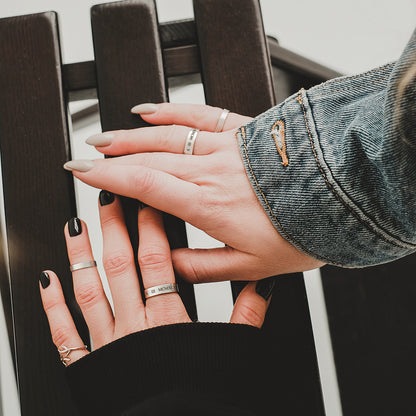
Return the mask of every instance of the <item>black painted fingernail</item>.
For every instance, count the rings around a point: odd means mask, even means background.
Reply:
[[[100,205],[103,206],[111,204],[113,201],[114,203],[115,198],[114,194],[108,191],[102,190],[99,195],[99,197]]]
[[[39,278],[41,285],[43,289],[47,288],[50,284],[50,278],[48,273],[44,271],[40,274]]]
[[[68,222],[68,228],[69,234],[71,237],[78,236],[82,231],[82,227],[80,219],[75,217],[76,218],[71,218]]]
[[[264,279],[257,282],[256,287],[256,293],[260,295],[262,297],[267,301],[270,297],[273,291],[273,289],[275,285],[275,277],[270,277],[265,279]]]

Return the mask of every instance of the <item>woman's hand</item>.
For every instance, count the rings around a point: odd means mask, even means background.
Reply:
[[[177,323],[191,322],[179,295],[175,292],[149,297],[144,305],[142,298],[132,250],[124,221],[119,199],[103,190],[100,195],[100,215],[103,237],[103,263],[109,284],[114,306],[114,313],[106,296],[96,267],[89,267],[73,271],[74,292],[90,332],[94,350],[128,334],[158,326]],[[161,213],[152,208],[148,207],[139,211],[139,246],[138,259],[141,270],[144,289],[167,283],[175,283],[169,245],[164,231]],[[40,278],[40,289],[43,304],[49,323],[53,341],[67,365],[88,354],[78,333],[66,304],[58,278],[52,271],[44,271]],[[249,283],[237,299],[230,322],[240,323],[261,327],[264,319],[268,303],[264,294],[254,283]],[[69,259],[71,265],[94,261],[86,224],[75,217],[64,227]],[[76,348],[67,355],[66,348]]]
[[[222,110],[208,106],[173,104],[146,104],[135,108],[148,123],[169,125],[108,132],[92,137],[86,141],[106,155],[128,155],[110,159],[90,161],[73,161],[66,164],[66,168],[72,170],[75,176],[91,186],[108,189],[115,193],[138,199],[151,206],[179,217],[226,244],[225,248],[202,250],[179,249],[173,251],[172,256],[175,269],[181,276],[193,282],[202,282],[224,280],[255,280],[277,274],[306,270],[318,267],[323,263],[299,251],[282,237],[275,229],[258,200],[247,177],[238,147],[235,129],[251,119],[231,113],[226,120],[222,133],[213,133]],[[183,154],[185,141],[189,132],[189,126],[201,130],[196,140],[193,155]]]

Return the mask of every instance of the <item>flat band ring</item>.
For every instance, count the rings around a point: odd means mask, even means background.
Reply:
[[[222,132],[225,122],[230,112],[228,109],[223,109],[223,110],[218,120],[216,127],[214,131],[216,133]]]
[[[167,284],[163,284],[155,286],[149,288],[144,291],[145,297],[147,299],[151,297],[152,297],[165,294],[170,293],[178,292],[178,285],[175,283],[165,283]]]
[[[70,266],[70,271],[72,272],[74,271],[97,266],[97,264],[95,260],[91,261],[83,262],[71,265]]]
[[[183,153],[186,154],[192,155],[193,153],[194,145],[199,132],[199,130],[197,129],[191,129],[188,134],[186,139]]]

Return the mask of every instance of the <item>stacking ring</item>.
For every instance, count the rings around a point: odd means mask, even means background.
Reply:
[[[165,283],[167,284],[163,284],[155,286],[149,288],[144,291],[145,297],[147,299],[151,297],[152,297],[165,294],[170,293],[178,292],[178,285],[175,283]]]
[[[70,266],[70,271],[72,272],[74,271],[97,266],[97,264],[95,260],[91,261],[83,262],[71,265]]]
[[[222,132],[225,122],[230,112],[229,110],[225,109],[224,108],[218,120],[216,127],[214,131],[216,133]]]
[[[192,155],[193,153],[194,146],[199,130],[197,129],[191,129],[189,133],[188,134],[187,139],[186,139],[183,153],[186,154]]]
[[[63,345],[58,348],[58,352],[60,356],[60,359],[64,366],[66,367],[68,366],[70,362],[70,358],[69,355],[70,355],[72,351],[79,350],[87,349],[87,346],[85,345],[81,347],[70,347],[70,348]]]

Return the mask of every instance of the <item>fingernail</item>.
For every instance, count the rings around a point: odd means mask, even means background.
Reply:
[[[69,235],[72,237],[80,235],[82,231],[82,227],[81,222],[79,218],[73,217],[75,218],[71,218],[68,222],[68,227]]]
[[[90,170],[94,167],[94,163],[90,160],[71,160],[73,161],[66,162],[63,166],[63,168],[69,171],[75,171],[86,172]]]
[[[113,203],[115,198],[114,194],[108,191],[102,190],[99,195],[99,201],[101,206],[109,205],[109,204]]]
[[[43,289],[47,288],[50,284],[50,278],[48,273],[44,271],[40,274],[39,278],[41,285]]]
[[[107,146],[111,144],[114,138],[114,133],[108,132],[104,132],[106,133],[102,133],[91,136],[86,139],[85,143],[92,146]]]
[[[257,282],[256,287],[256,293],[260,295],[262,297],[267,301],[270,297],[273,291],[273,289],[275,285],[275,277],[270,277],[265,279],[264,279]]]
[[[143,103],[145,104],[140,104],[133,107],[131,110],[132,113],[141,114],[151,114],[157,111],[158,110],[158,106],[156,104],[150,103]]]

